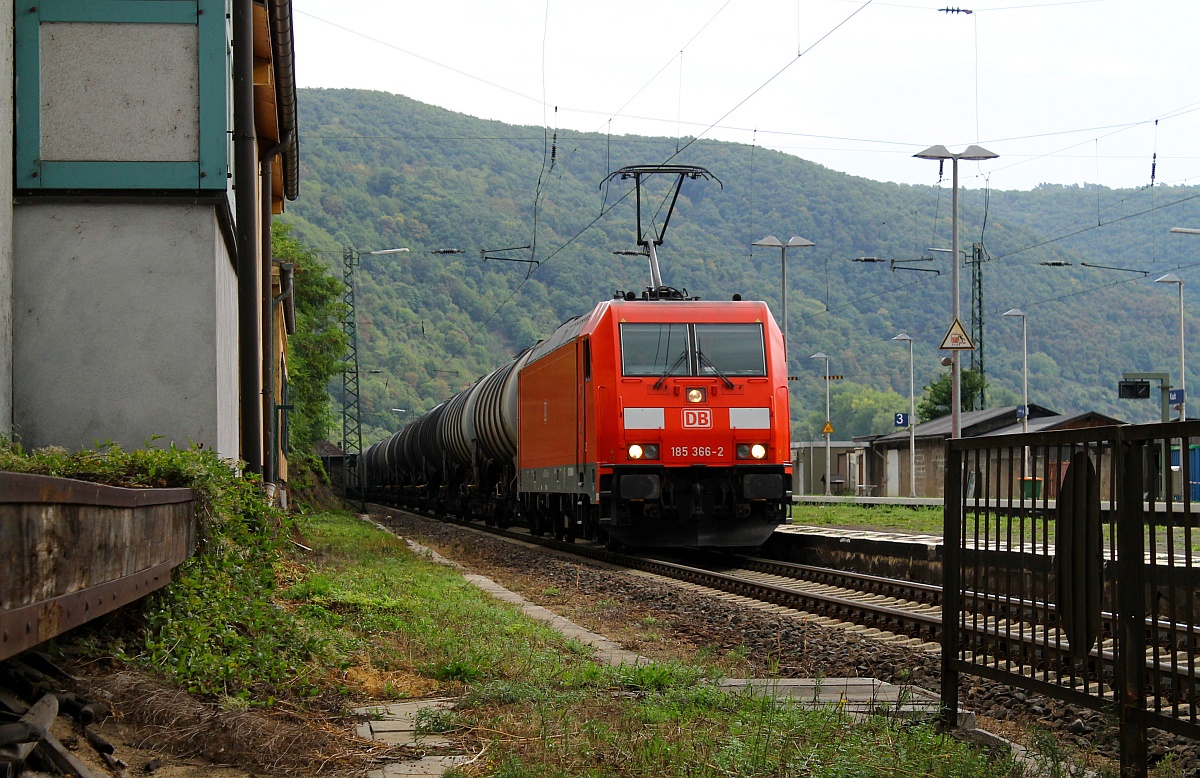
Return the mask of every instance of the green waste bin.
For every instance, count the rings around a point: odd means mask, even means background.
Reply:
[[[1042,494],[1042,483],[1043,479],[1039,477],[1021,478],[1022,497],[1026,499],[1039,499]]]

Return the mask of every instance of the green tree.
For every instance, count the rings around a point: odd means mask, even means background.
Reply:
[[[894,391],[880,391],[853,381],[838,382],[831,390],[830,407],[830,419],[838,440],[846,440],[858,436],[874,434],[884,434],[893,431],[893,420],[895,412],[907,410],[908,400]],[[818,438],[824,425],[824,407],[797,418],[796,433],[804,439],[813,440]]]
[[[947,372],[925,387],[925,395],[917,402],[917,413],[920,423],[950,414],[952,405],[952,386],[951,373]],[[978,397],[987,385],[984,375],[976,370],[964,369],[961,376],[961,411],[972,410]]]
[[[314,444],[326,438],[333,424],[334,415],[327,387],[331,379],[341,371],[347,343],[341,324],[347,307],[342,301],[342,285],[306,246],[290,234],[291,226],[276,222],[272,227],[272,251],[276,259],[294,264],[294,296],[296,315],[296,332],[287,339],[289,400],[294,407],[290,414],[290,449],[304,457],[312,454]]]

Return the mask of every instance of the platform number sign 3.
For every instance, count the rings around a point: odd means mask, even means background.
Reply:
[[[907,427],[909,422],[909,413],[894,413],[894,427]]]

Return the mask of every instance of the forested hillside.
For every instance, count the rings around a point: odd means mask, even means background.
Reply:
[[[635,212],[628,181],[601,186],[608,173],[625,165],[667,162],[705,166],[722,182],[687,181],[659,255],[665,283],[708,299],[727,299],[732,293],[768,301],[779,315],[780,261],[778,249],[750,249],[756,238],[801,235],[817,245],[787,254],[794,440],[815,438],[824,420],[823,360],[808,359],[817,350],[831,355],[831,371],[846,377],[835,385],[833,421],[837,437],[891,431],[891,413],[907,409],[908,353],[892,336],[903,331],[914,337],[918,391],[942,373],[937,346],[950,324],[951,278],[948,256],[927,249],[950,246],[950,170],[938,187],[937,163],[914,159],[911,164],[929,168],[929,186],[905,186],[848,176],[790,155],[733,143],[565,132],[479,120],[391,94],[350,90],[301,90],[301,196],[283,218],[340,273],[342,246],[365,251],[408,246],[410,253],[363,257],[357,278],[364,433],[369,441],[429,408],[617,290],[640,289],[650,284],[646,260],[612,253],[635,248]],[[988,405],[1019,403],[1021,371],[1020,320],[999,315],[1016,306],[1028,314],[1030,401],[1062,411],[1097,410],[1135,422],[1156,419],[1157,403],[1117,400],[1115,385],[1122,371],[1177,371],[1177,288],[1152,281],[1172,269],[1189,283],[1200,238],[1167,234],[1170,226],[1200,226],[1200,186],[1157,186],[1140,190],[1047,186],[1028,192],[997,191],[986,195],[976,182],[959,196],[962,249],[982,240],[991,259],[982,265]],[[482,261],[480,250],[532,246],[502,255],[541,263]],[[971,272],[962,269],[963,319],[969,328]],[[901,260],[936,259],[896,265],[852,261],[864,257]],[[961,163],[964,181],[975,173],[973,163]],[[443,248],[462,249],[462,254],[431,254]]]

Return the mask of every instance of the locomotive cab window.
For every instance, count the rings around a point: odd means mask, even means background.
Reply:
[[[751,376],[766,376],[763,330],[761,323],[747,324],[695,324],[696,348],[700,375]]]
[[[679,323],[622,323],[620,327],[623,375],[630,376],[692,375],[690,357],[688,325]]]
[[[622,323],[620,329],[621,341],[622,373],[627,376],[667,377],[672,376],[766,376],[766,368],[763,329],[760,323],[688,324],[675,323]]]

